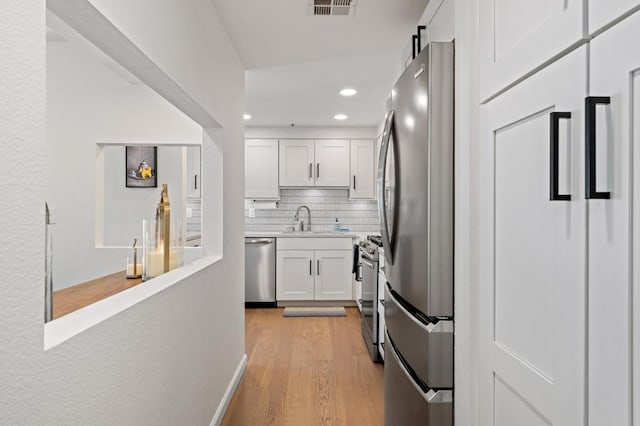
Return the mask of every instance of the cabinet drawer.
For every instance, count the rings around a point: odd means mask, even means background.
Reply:
[[[278,238],[277,242],[278,250],[352,250],[353,247],[352,238],[316,238],[310,237],[308,238]]]

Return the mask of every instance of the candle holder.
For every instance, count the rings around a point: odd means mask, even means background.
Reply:
[[[156,215],[155,219],[144,219],[143,224],[143,270],[142,275],[143,281],[150,279],[183,265],[184,231],[181,218],[171,218],[171,211],[167,185],[163,183],[162,188],[161,198],[156,211]]]
[[[142,266],[142,280],[146,281],[165,273],[165,257],[168,257],[168,262],[167,272],[183,265],[184,261],[184,231],[182,227],[182,220],[179,218],[175,218],[171,221],[170,230],[170,240],[168,256],[165,256],[165,247],[164,240],[160,239],[156,231],[158,227],[157,219],[147,219],[143,220],[143,243]]]
[[[132,256],[127,257],[126,270],[126,279],[136,279],[141,277],[143,272],[142,261],[141,256],[138,255],[137,240],[138,239],[134,239],[132,250]]]

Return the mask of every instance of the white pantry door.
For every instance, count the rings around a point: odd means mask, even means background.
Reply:
[[[582,150],[583,104],[586,93],[587,52],[584,46],[485,105],[481,112],[480,166],[480,296],[479,425],[484,426],[584,426],[585,366],[586,204],[584,200]],[[558,194],[571,196],[570,200],[551,200],[551,124],[557,112],[566,114],[555,119],[558,125]]]
[[[632,234],[640,225],[639,213],[632,201],[631,175],[636,175],[635,194],[638,201],[639,179],[632,166],[639,164],[640,138],[640,51],[630,40],[640,40],[640,14],[635,14],[595,38],[591,43],[590,58],[590,96],[601,98],[595,107],[596,188],[597,192],[609,192],[610,199],[592,199],[588,201],[589,214],[588,321],[589,326],[588,343],[588,403],[589,425],[631,426],[632,394],[632,382],[633,278],[638,282],[637,271],[632,270],[630,251]],[[640,241],[635,239],[636,252]],[[634,216],[636,220],[633,227],[631,221]],[[640,424],[640,419],[636,418],[636,425]],[[635,153],[635,162],[631,153]]]

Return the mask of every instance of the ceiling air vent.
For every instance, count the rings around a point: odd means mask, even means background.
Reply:
[[[311,0],[308,7],[314,16],[353,16],[355,11],[355,6],[356,0]]]

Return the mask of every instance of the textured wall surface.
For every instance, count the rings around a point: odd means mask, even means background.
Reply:
[[[353,201],[348,200],[348,189],[280,189],[281,199],[276,210],[256,210],[255,218],[249,217],[249,209],[252,205],[252,200],[245,200],[245,230],[252,232],[258,231],[273,232],[283,231],[287,227],[297,225],[293,218],[297,209],[301,204],[310,207],[312,220],[312,229],[316,231],[332,231],[336,216],[342,228],[348,228],[352,232],[376,234],[380,233],[377,205],[376,201],[363,200]],[[300,218],[306,223],[307,218],[306,210],[302,209]]]
[[[44,211],[46,168],[45,119],[45,1],[0,1],[0,194],[0,229],[3,237],[0,246],[0,311],[4,315],[0,325],[0,425],[198,425],[209,424],[244,353],[243,278],[243,134],[243,68],[209,0],[192,0],[187,8],[183,2],[146,0],[93,0],[98,9],[224,126],[224,160],[236,167],[224,167],[224,203],[218,203],[220,210],[207,213],[212,217],[224,217],[224,236],[216,223],[210,227],[223,243],[224,259],[140,303],[47,351],[43,350],[43,315]],[[217,164],[219,157],[203,159],[206,165]],[[222,192],[213,182],[204,182],[209,188]]]
[[[0,323],[0,424],[28,424],[20,413],[34,410],[32,402],[43,397],[40,376],[43,372],[42,357],[43,322],[44,202],[46,159],[45,130],[45,1],[0,1],[0,117],[0,230],[2,237],[0,248],[0,309],[3,319]]]

